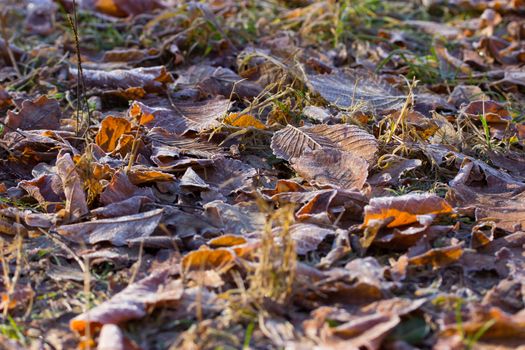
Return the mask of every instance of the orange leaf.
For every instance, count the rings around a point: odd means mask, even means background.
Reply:
[[[235,260],[235,256],[230,250],[224,249],[217,249],[213,250],[207,249],[200,249],[200,250],[189,252],[182,260],[182,267],[186,270],[203,270],[220,269],[230,264]]]
[[[443,267],[459,260],[463,254],[463,249],[462,245],[457,245],[441,248],[435,248],[428,251],[420,255],[412,257],[408,259],[409,264],[418,265],[426,265],[431,264],[435,268]]]
[[[452,212],[452,208],[448,202],[438,196],[431,194],[409,194],[397,197],[381,197],[371,199],[369,204],[365,208],[365,213],[364,224],[367,225],[373,220],[384,220],[391,217],[395,219],[386,226],[390,228],[415,223],[421,220],[420,216],[427,215],[438,215]]]
[[[246,243],[248,241],[243,237],[238,235],[234,235],[228,234],[227,235],[223,235],[215,238],[209,241],[208,244],[211,247],[228,247],[235,246]]]
[[[119,9],[118,5],[112,0],[98,0],[96,3],[95,8],[99,11],[106,14],[117,17],[125,17],[126,13]]]
[[[169,181],[173,181],[175,178],[175,176],[171,174],[159,171],[140,168],[132,168],[128,173],[129,180],[135,185],[140,185],[140,184],[156,182]]]
[[[131,131],[131,124],[127,119],[113,116],[107,116],[102,122],[99,130],[96,136],[95,140],[97,145],[101,147],[104,151],[108,152],[112,152],[116,148],[118,141],[122,135],[126,133]]]
[[[230,113],[223,121],[225,124],[241,128],[253,127],[259,129],[264,129],[267,127],[263,123],[250,114],[239,115],[239,113]]]
[[[133,103],[129,111],[131,117],[137,120],[140,125],[144,125],[154,120],[154,115],[149,113],[145,113],[141,107],[138,103]]]

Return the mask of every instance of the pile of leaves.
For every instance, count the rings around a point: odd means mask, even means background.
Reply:
[[[514,349],[525,343],[525,170],[525,3],[520,0],[294,1],[56,0],[0,0],[0,266],[0,349],[313,349]]]

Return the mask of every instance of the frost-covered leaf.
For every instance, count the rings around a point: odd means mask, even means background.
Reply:
[[[151,235],[159,223],[164,209],[155,209],[148,212],[114,218],[97,220],[69,225],[63,225],[57,228],[58,233],[68,239],[73,241],[94,244],[107,241],[117,246],[125,246],[130,239],[141,237],[145,237]]]
[[[287,160],[301,156],[306,151],[319,149],[332,148],[351,153],[368,161],[371,161],[377,151],[377,142],[374,136],[356,126],[343,124],[337,125],[322,125],[308,126],[297,128],[289,124],[283,129],[275,133],[272,138],[271,147],[275,155],[280,158]]]
[[[376,112],[381,114],[398,110],[402,107],[406,99],[400,92],[380,79],[369,74],[357,71],[351,72],[336,72],[331,74],[319,75],[308,75],[307,80],[313,91],[322,96],[325,100],[334,105],[341,108],[350,108],[354,107],[364,112]]]
[[[349,189],[355,188],[360,190],[366,181],[368,174],[368,164],[363,158],[356,156],[349,152],[343,152],[330,148],[325,149],[320,149],[304,153],[298,158],[292,159],[292,168],[301,176],[306,180],[313,184],[320,185],[329,185],[336,188]]]

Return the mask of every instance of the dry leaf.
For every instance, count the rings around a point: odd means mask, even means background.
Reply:
[[[135,102],[130,108],[129,113],[132,118],[139,118],[144,125],[149,128],[159,127],[173,133],[179,134],[183,134],[189,131],[203,131],[220,125],[218,119],[228,111],[230,105],[230,101],[222,98],[213,99],[196,102],[181,102],[177,103],[172,106],[150,107],[140,102]]]
[[[120,324],[126,321],[135,319],[139,319],[147,315],[148,309],[160,303],[179,301],[183,293],[183,287],[181,281],[172,281],[170,284],[166,279],[168,275],[168,270],[163,270],[152,274],[152,275],[130,285],[107,301],[77,316],[70,321],[70,328],[75,331],[84,334],[88,325],[92,332],[106,324]]]
[[[43,95],[33,101],[25,100],[19,108],[19,112],[7,111],[6,125],[12,130],[18,129],[28,130],[45,129],[52,130],[56,130],[60,128],[61,111],[58,101],[50,99]]]
[[[105,152],[112,152],[117,146],[119,140],[122,135],[131,131],[131,124],[127,119],[118,117],[111,116],[107,116],[101,123],[100,127],[95,139],[96,144],[102,148]]]
[[[58,233],[71,241],[80,242],[85,242],[90,244],[94,244],[107,241],[116,246],[122,246],[127,244],[130,239],[141,237],[145,237],[151,235],[161,220],[163,209],[155,209],[148,212],[108,219],[97,220],[69,225],[62,225],[57,228]]]
[[[307,79],[313,90],[318,93],[326,100],[330,103],[341,108],[353,108],[365,112],[375,112],[383,114],[401,109],[407,98],[386,83],[370,73],[355,71],[350,72],[339,72],[323,75],[310,75]]]
[[[157,67],[137,68],[127,70],[117,69],[110,71],[87,69],[83,69],[83,75],[85,83],[88,88],[97,88],[109,90],[113,90],[133,88],[139,87],[148,92],[165,92],[167,84],[172,83],[173,79],[164,66],[155,66]],[[70,69],[70,75],[76,79],[77,73],[77,69]]]
[[[341,125],[320,125],[298,128],[288,125],[283,129],[275,133],[272,138],[271,147],[276,156],[289,161],[290,159],[299,157],[308,150],[313,150],[329,148],[334,148],[342,151],[349,152],[370,162],[374,157],[377,150],[377,141],[371,134],[355,126],[351,125],[339,124]]]
[[[200,270],[221,270],[229,267],[235,262],[235,255],[230,250],[218,248],[220,249],[200,249],[196,251],[193,251],[184,256],[182,260],[182,267],[185,271]]]
[[[395,219],[386,226],[390,228],[419,222],[424,223],[432,220],[435,215],[452,213],[452,207],[444,199],[432,194],[410,194],[397,197],[380,197],[371,199],[369,204],[365,208],[365,213],[364,224],[368,225],[371,220],[384,220],[390,217]]]
[[[62,155],[58,157],[56,163],[57,173],[61,180],[64,191],[65,198],[66,222],[74,222],[79,220],[80,218],[89,213],[86,197],[83,186],[83,182],[76,170],[75,164],[68,153]]]
[[[342,152],[331,148],[326,149],[320,149],[304,153],[298,158],[292,159],[292,167],[298,174],[311,183],[319,186],[328,185],[336,188],[361,190],[368,176],[368,163],[363,158],[356,156],[349,152]]]
[[[246,128],[251,127],[259,129],[264,129],[267,127],[252,115],[248,114],[239,115],[238,113],[230,113],[223,121],[223,123],[236,127],[242,128]]]

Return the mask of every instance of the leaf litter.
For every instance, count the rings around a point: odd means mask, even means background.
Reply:
[[[525,258],[525,203],[524,32],[524,1],[331,1],[257,2],[233,1],[193,2],[126,0],[82,1],[0,0],[0,266],[0,349],[84,349],[516,349],[525,343]]]

